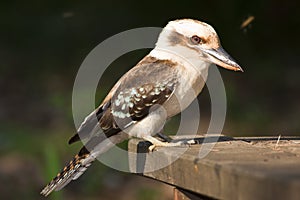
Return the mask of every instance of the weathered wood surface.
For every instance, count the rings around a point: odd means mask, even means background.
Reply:
[[[159,163],[168,162],[174,158],[178,157],[178,152],[182,151],[182,147],[157,148],[155,152],[152,152],[129,157],[131,171],[136,172],[148,177],[200,194],[218,199],[226,199],[230,200],[239,199],[251,200],[280,199],[300,199],[300,137],[281,137],[279,142],[277,137],[251,138],[231,138],[222,136],[205,158],[199,158],[199,150],[208,143],[215,141],[213,140],[203,140],[203,137],[197,136],[198,145],[193,145],[184,152],[177,160],[163,168],[153,171]],[[136,152],[145,152],[149,143],[135,139],[129,141],[129,151]]]

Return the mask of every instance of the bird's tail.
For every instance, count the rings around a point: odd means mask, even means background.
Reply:
[[[120,143],[126,139],[128,139],[128,135],[124,132],[120,132],[115,135],[111,135],[108,140],[105,134],[101,134],[93,137],[82,147],[80,151],[69,164],[64,167],[64,168],[41,192],[42,195],[47,196],[53,191],[57,191],[61,189],[69,183],[70,181],[75,180],[87,170],[87,169],[97,157],[105,152],[111,148],[116,144]]]
[[[83,149],[75,156],[73,160],[72,160],[65,166],[61,172],[57,174],[57,175],[41,192],[42,195],[47,196],[53,191],[57,191],[61,189],[65,186],[71,181],[76,179],[85,172],[95,159],[88,151],[83,152],[84,146]]]

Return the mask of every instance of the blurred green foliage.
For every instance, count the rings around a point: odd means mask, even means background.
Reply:
[[[0,164],[0,199],[40,199],[39,192],[48,179],[52,178],[80,147],[80,143],[68,148],[67,140],[75,131],[72,118],[71,101],[73,82],[81,63],[89,52],[103,40],[115,34],[132,28],[150,26],[163,27],[170,19],[185,18],[193,18],[205,21],[213,25],[219,34],[224,47],[241,65],[246,72],[242,74],[221,70],[227,94],[228,108],[224,133],[230,135],[297,135],[300,131],[299,118],[300,114],[299,93],[300,85],[299,48],[300,22],[299,1],[260,0],[250,1],[231,0],[227,1],[131,1],[30,1],[0,1],[0,58],[1,62],[0,67]],[[52,197],[54,199],[80,199],[84,195],[92,199],[105,199],[111,197],[107,191],[115,194],[130,178],[97,163],[79,181]],[[140,50],[124,55],[112,64],[99,84],[99,89],[96,95],[97,106],[116,80],[146,54],[149,50]],[[154,191],[134,186],[130,189],[138,191],[134,198],[139,199],[156,199],[158,194]],[[204,120],[209,119],[209,97],[206,90],[199,98]],[[119,185],[111,187],[105,180],[110,179],[105,175],[117,174],[124,178],[115,179]],[[241,23],[252,14],[256,18],[246,30],[240,30]],[[170,125],[166,128],[171,134],[176,126]],[[8,180],[15,183],[10,186],[4,182]],[[205,131],[205,125],[200,131]]]
[[[45,170],[47,173],[47,180],[51,180],[53,178],[53,174],[59,173],[55,170],[60,168],[59,158],[59,154],[55,147],[52,146],[54,145],[47,145],[44,149],[44,155],[46,166]],[[58,193],[54,193],[51,197],[53,200],[57,200],[62,199],[61,192],[56,192]]]

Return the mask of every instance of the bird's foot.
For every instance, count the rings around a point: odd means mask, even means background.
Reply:
[[[154,151],[156,147],[184,147],[189,146],[195,144],[197,144],[195,140],[194,139],[181,141],[173,142],[163,142],[151,136],[146,136],[142,138],[152,143],[152,145],[148,148],[150,153]]]

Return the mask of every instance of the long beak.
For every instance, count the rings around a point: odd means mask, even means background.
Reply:
[[[209,60],[217,65],[230,70],[239,71],[243,72],[243,70],[231,56],[221,47],[220,47],[216,49],[208,49],[204,50],[204,51],[208,57]]]

